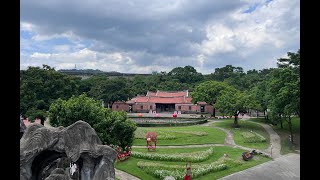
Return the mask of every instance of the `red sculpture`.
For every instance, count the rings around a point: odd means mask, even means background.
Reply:
[[[155,150],[156,148],[157,139],[157,135],[156,132],[147,132],[146,137],[146,139],[148,151],[151,150]]]

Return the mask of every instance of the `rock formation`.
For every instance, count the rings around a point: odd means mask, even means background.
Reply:
[[[20,140],[20,180],[26,180],[51,179],[54,177],[60,177],[57,179],[67,179],[68,176],[62,173],[63,169],[57,166],[57,161],[62,158],[70,159],[70,161],[78,164],[80,173],[80,180],[104,180],[108,179],[113,180],[115,177],[114,163],[116,159],[116,151],[110,147],[102,144],[95,131],[89,124],[83,121],[79,121],[67,127],[47,128],[40,124],[33,124],[29,125]]]
[[[20,117],[20,140],[23,135],[25,131],[26,127],[23,121],[23,119],[24,118]]]

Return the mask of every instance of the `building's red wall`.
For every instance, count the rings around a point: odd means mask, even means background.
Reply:
[[[155,103],[138,103],[132,105],[132,112],[135,113],[147,113],[151,110],[154,111],[156,111],[156,107]],[[182,111],[180,112],[184,114],[189,113],[201,113],[200,110],[200,105],[195,105],[187,104],[189,105],[183,104],[176,104],[175,107],[175,111]],[[123,103],[114,103],[112,106],[112,110],[117,111],[123,110],[127,112],[129,112],[129,104]],[[207,113],[212,114],[213,112],[213,106],[211,105],[205,105],[205,112],[203,113]],[[191,105],[191,110],[189,110],[189,108]],[[143,106],[143,109],[141,109],[141,106]],[[181,106],[181,109],[179,109],[179,106]],[[150,108],[150,106],[152,106],[151,109]],[[117,107],[118,105],[118,109]]]
[[[214,106],[210,105],[206,104],[208,105],[204,105],[204,111],[206,112],[202,112],[202,113],[206,113],[211,114],[213,113],[213,107]],[[201,110],[201,105],[197,105],[197,113],[201,113]]]
[[[132,112],[149,112],[150,110],[155,111],[156,109],[155,103],[139,103],[132,105]],[[141,109],[141,106],[143,106],[143,109]],[[150,106],[152,106],[151,110],[150,107]]]
[[[205,108],[205,112],[210,113],[208,114],[213,114],[213,106],[211,105],[206,105]]]
[[[187,104],[189,105],[183,104],[176,104],[175,106],[175,110],[177,111],[181,111],[181,113],[196,113],[197,111],[197,106],[195,105]],[[181,109],[179,109],[179,106],[181,106]],[[191,110],[188,108],[191,107]]]
[[[113,111],[119,111],[123,110],[127,112],[129,111],[129,105],[124,103],[113,103],[112,108]],[[118,109],[117,107],[118,105]]]

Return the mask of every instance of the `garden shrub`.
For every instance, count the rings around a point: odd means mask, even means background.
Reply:
[[[209,150],[194,152],[188,153],[170,154],[163,154],[153,153],[137,152],[133,151],[132,153],[132,157],[136,157],[137,158],[153,160],[162,161],[178,161],[187,162],[185,161],[194,162],[200,162],[209,159],[209,158],[213,153],[213,147],[212,147],[208,149]]]
[[[137,164],[139,168],[140,168],[147,172],[147,173],[159,178],[163,179],[167,176],[171,176],[175,178],[177,180],[183,180],[183,179],[185,175],[185,166],[183,165],[169,165],[157,163],[147,162],[138,162]],[[224,162],[224,160],[219,160],[209,164],[198,164],[192,165],[192,177],[194,178],[202,176],[211,172],[214,172],[222,170],[227,169],[227,165]]]
[[[255,132],[251,132],[253,131],[249,132],[242,132],[241,134],[244,139],[244,142],[249,143],[265,142],[266,140],[266,138],[259,134]]]

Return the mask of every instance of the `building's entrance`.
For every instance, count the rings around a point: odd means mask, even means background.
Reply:
[[[201,113],[205,112],[205,106],[201,106],[200,108],[201,112],[200,110]]]
[[[159,112],[174,112],[175,110],[175,104],[162,104],[156,103],[156,111]]]

